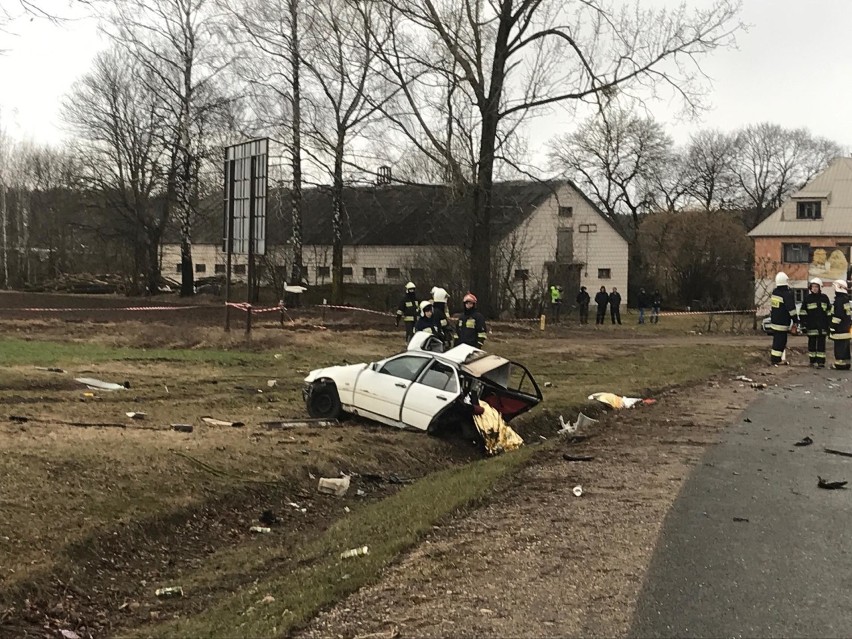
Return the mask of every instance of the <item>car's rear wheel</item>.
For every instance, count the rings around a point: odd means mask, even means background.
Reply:
[[[307,407],[309,414],[312,418],[323,418],[330,419],[337,418],[341,412],[341,405],[338,393],[333,384],[315,385],[312,389],[307,402]]]

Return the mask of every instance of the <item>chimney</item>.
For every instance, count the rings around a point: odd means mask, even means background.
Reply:
[[[387,185],[391,183],[392,179],[392,174],[391,167],[386,165],[378,167],[376,183],[379,185]]]

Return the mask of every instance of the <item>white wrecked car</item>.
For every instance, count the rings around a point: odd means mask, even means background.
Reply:
[[[496,409],[507,422],[537,405],[542,399],[542,394],[530,371],[522,365],[467,345],[460,345],[441,353],[441,340],[427,333],[419,332],[414,335],[406,351],[376,362],[337,366],[314,370],[305,378],[304,397],[309,414],[316,418],[333,418],[345,412],[397,427],[421,430],[436,434],[451,429],[458,431],[460,425],[472,423],[473,406],[483,402]]]

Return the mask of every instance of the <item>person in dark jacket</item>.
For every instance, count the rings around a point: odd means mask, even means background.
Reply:
[[[651,297],[651,315],[650,319],[651,323],[659,323],[659,316],[661,308],[662,300],[659,290],[655,289]]]
[[[771,295],[770,302],[771,307],[769,328],[772,332],[773,337],[770,360],[773,365],[780,365],[784,360],[783,356],[792,322],[797,329],[798,323],[794,294],[788,285],[789,279],[785,272],[780,272],[776,275],[775,282],[776,286]]]
[[[433,318],[437,326],[439,326],[441,331],[440,336],[445,344],[445,348],[449,348],[452,343],[452,329],[449,322],[448,300],[449,296],[448,292],[443,288],[437,286],[432,288],[431,293],[433,305]]]
[[[415,324],[414,331],[418,332],[422,331],[442,338],[442,332],[437,322],[434,317],[432,302],[425,300],[420,303],[420,315]]]
[[[458,322],[455,345],[466,344],[479,348],[481,348],[487,337],[487,330],[484,317],[476,308],[477,300],[476,296],[469,292],[463,297],[464,310]]]
[[[597,306],[596,321],[596,325],[603,325],[607,306],[609,302],[609,295],[607,294],[605,286],[601,286],[599,291],[596,295],[594,299]]]
[[[405,287],[406,291],[405,295],[400,302],[398,308],[396,315],[396,326],[398,327],[401,319],[405,327],[405,336],[406,344],[409,343],[414,333],[414,328],[418,313],[418,302],[416,296],[416,288],[414,282],[408,282]]]
[[[830,337],[834,344],[834,355],[835,361],[832,368],[838,370],[849,370],[852,362],[850,355],[850,328],[852,328],[852,306],[848,292],[847,282],[843,280],[834,281],[835,293],[830,330]]]
[[[617,324],[621,325],[620,306],[622,300],[621,296],[616,287],[613,287],[612,291],[609,296],[609,301],[611,318],[612,324]]]
[[[822,279],[813,277],[809,285],[809,291],[804,298],[799,313],[799,319],[800,329],[808,335],[808,354],[811,367],[824,368],[826,359],[825,351],[826,345],[826,337],[829,331],[832,305],[827,295],[822,292]]]
[[[576,302],[579,310],[579,319],[581,324],[588,324],[588,317],[589,307],[591,299],[585,286],[582,286],[576,298]]]
[[[649,307],[649,299],[647,294],[644,288],[640,288],[637,301],[639,313],[638,324],[645,324],[644,312],[645,314],[645,309]]]

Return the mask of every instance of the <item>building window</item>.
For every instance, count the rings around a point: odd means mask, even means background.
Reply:
[[[611,279],[611,269],[607,268],[603,269],[603,268],[599,269],[598,270],[598,279]]]
[[[375,282],[377,275],[377,269],[373,267],[364,267],[362,270],[363,278],[368,281]]]
[[[351,267],[342,267],[342,273],[343,277],[351,277],[353,274],[353,268]]]
[[[578,229],[580,233],[593,233],[597,232],[597,224],[580,224]]]
[[[514,280],[528,280],[529,276],[529,269],[516,269],[514,273]]]
[[[224,264],[215,264],[214,267],[214,273],[217,274],[225,274],[226,270],[226,265]]]
[[[239,275],[246,275],[247,265],[241,264],[238,265],[233,265],[233,270],[234,274]]]
[[[398,268],[386,268],[386,277],[389,279],[401,279],[401,270]]]
[[[799,201],[797,204],[796,219],[807,219],[816,220],[821,219],[821,201]]]
[[[200,263],[196,263],[195,266],[195,272],[198,273],[206,273],[206,264]]]
[[[322,278],[326,278],[330,277],[330,266],[318,266],[316,270],[317,270],[317,277]]]
[[[559,217],[568,218],[573,218],[573,207],[569,206],[559,206],[558,213]]]
[[[795,288],[791,290],[794,294],[794,299],[797,304],[801,304],[804,300],[804,295],[807,293],[806,289]]]
[[[783,244],[782,258],[782,262],[787,263],[809,263],[809,244],[796,243],[794,244]]]
[[[175,267],[175,272],[178,273],[182,273],[182,266],[179,262]]]

